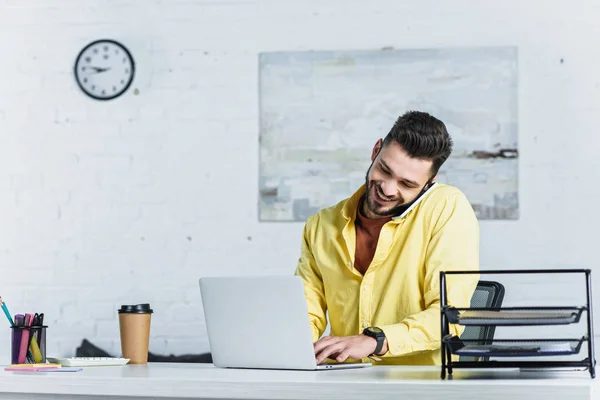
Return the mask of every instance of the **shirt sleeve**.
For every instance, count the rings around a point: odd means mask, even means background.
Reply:
[[[314,222],[315,215],[307,221],[303,231],[301,246],[301,252],[295,274],[303,279],[305,295],[307,301],[308,313],[313,342],[314,343],[321,337],[327,326],[325,293],[322,276],[314,258],[311,247],[311,241],[309,236],[310,227]]]
[[[441,345],[441,328],[439,272],[455,270],[479,270],[479,228],[477,219],[471,205],[463,194],[441,200],[439,205],[434,209],[432,222],[433,230],[426,252],[423,288],[425,310],[407,317],[399,323],[380,327],[386,335],[389,350],[383,357],[395,357],[439,349]],[[457,307],[468,307],[479,279],[479,274],[470,274],[466,275],[449,275],[446,280],[448,304]],[[450,333],[458,336],[465,330],[463,326],[450,324]]]

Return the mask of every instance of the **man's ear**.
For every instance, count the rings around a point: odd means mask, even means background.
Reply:
[[[381,137],[375,144],[372,153],[371,161],[373,162],[381,149],[382,145],[382,140]]]

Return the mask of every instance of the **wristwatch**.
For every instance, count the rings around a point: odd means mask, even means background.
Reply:
[[[376,347],[373,353],[374,355],[378,355],[381,351],[383,347],[386,338],[385,334],[382,329],[381,329],[377,327],[368,327],[363,330],[362,334],[373,338],[376,339],[377,343]]]

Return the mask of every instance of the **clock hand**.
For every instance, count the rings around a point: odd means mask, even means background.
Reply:
[[[96,73],[101,73],[110,70],[110,68],[102,68],[98,67],[88,66],[87,68],[93,69],[95,72]]]

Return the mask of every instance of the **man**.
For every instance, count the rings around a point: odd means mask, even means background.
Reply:
[[[350,197],[332,207],[324,209],[309,218],[304,228],[301,255],[296,272],[304,282],[316,359],[319,364],[328,358],[339,361],[375,359],[374,364],[434,365],[440,363],[440,327],[439,272],[443,270],[479,270],[479,226],[472,207],[461,191],[454,187],[436,182],[438,170],[451,154],[453,144],[443,122],[424,112],[411,111],[401,116],[384,139],[379,139],[373,149],[365,184]],[[468,307],[479,278],[478,274],[449,276],[447,281],[448,303],[460,307]],[[320,338],[327,326],[327,311],[331,327],[331,336]],[[451,333],[458,335],[463,332],[460,326],[451,325]]]

